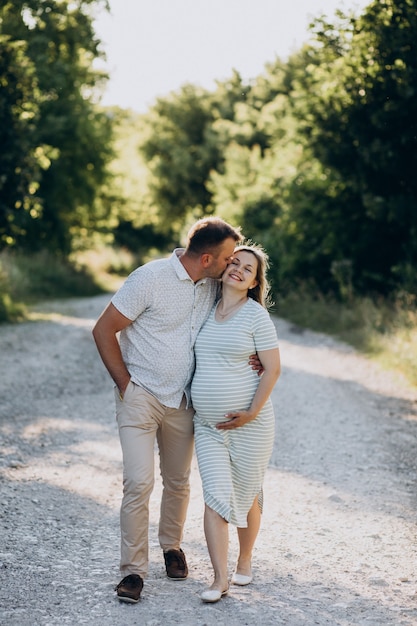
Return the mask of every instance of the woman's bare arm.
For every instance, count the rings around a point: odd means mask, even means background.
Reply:
[[[233,429],[241,426],[255,419],[269,397],[279,377],[281,370],[280,357],[279,348],[269,350],[259,351],[258,356],[264,370],[250,407],[246,410],[231,412],[225,415],[227,421],[218,423],[216,428],[223,430]]]

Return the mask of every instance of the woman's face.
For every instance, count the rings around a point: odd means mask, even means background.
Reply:
[[[255,255],[250,252],[242,250],[235,253],[232,261],[223,274],[222,279],[223,284],[232,286],[242,291],[247,291],[258,284],[256,278],[258,267],[258,261]]]

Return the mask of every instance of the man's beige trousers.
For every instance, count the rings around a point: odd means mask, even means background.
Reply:
[[[186,409],[185,396],[179,409],[172,409],[163,405],[153,396],[142,388],[130,382],[121,401],[116,389],[116,413],[123,456],[123,496],[120,514],[121,538],[121,557],[120,568],[122,575],[135,574],[146,577],[148,570],[149,499],[154,485],[154,467],[155,439],[158,444],[163,489],[160,512],[159,533],[159,542],[163,550],[180,548],[190,493],[189,479],[193,450],[193,408]]]

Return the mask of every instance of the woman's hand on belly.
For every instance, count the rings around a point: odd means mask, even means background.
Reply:
[[[222,430],[232,430],[243,426],[254,419],[255,419],[256,415],[247,410],[240,410],[242,411],[230,412],[225,415],[226,421],[219,422],[216,426],[217,429]]]

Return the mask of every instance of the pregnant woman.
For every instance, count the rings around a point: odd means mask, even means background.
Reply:
[[[229,589],[228,570],[228,523],[237,526],[240,550],[236,567],[231,580],[232,584],[247,585],[252,581],[251,559],[252,552],[259,529],[262,509],[262,486],[265,473],[272,451],[274,439],[274,415],[270,395],[280,373],[280,356],[275,328],[266,308],[268,285],[266,274],[268,262],[266,254],[258,245],[247,245],[236,248],[233,260],[222,276],[222,296],[199,333],[195,346],[196,369],[192,385],[192,400],[195,411],[195,444],[205,503],[204,528],[208,549],[214,572],[214,579],[211,587],[202,593],[201,598],[204,602],[217,602]],[[248,364],[248,358],[256,351],[264,370],[261,378]]]

